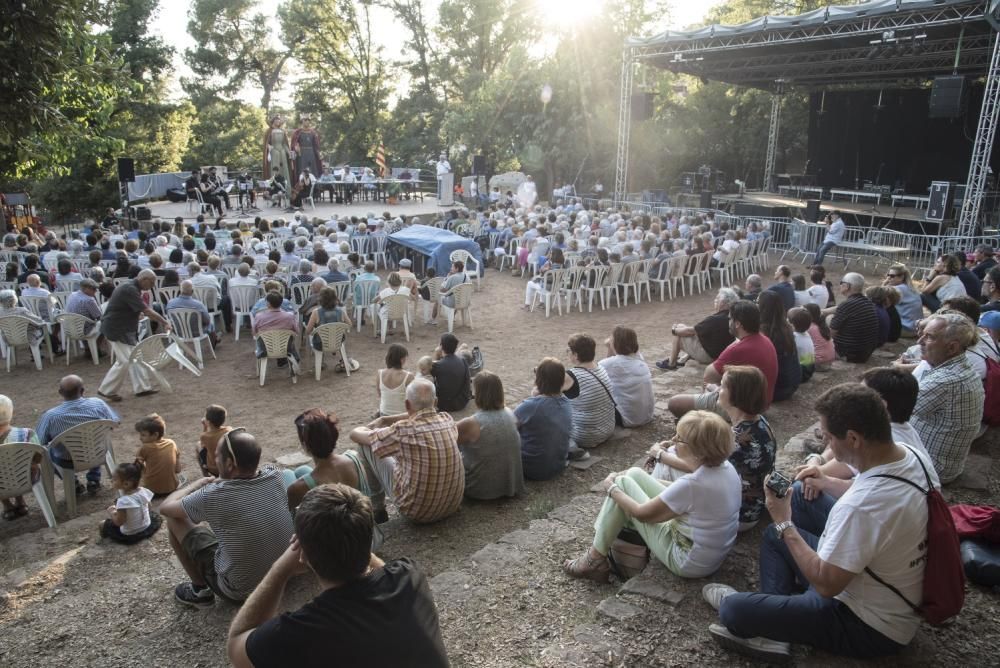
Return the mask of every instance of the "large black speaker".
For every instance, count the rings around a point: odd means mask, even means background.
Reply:
[[[819,221],[821,200],[811,199],[806,202],[805,218],[806,222],[810,222],[815,223]]]
[[[953,118],[963,116],[967,106],[969,86],[964,76],[953,75],[955,76],[939,76],[934,79],[929,102],[929,118]]]
[[[734,208],[733,214],[737,216],[759,217],[770,218],[785,218],[789,217],[789,208],[787,207],[762,205],[748,202],[736,202]]]
[[[954,219],[953,209],[955,196],[956,186],[955,182],[937,181],[933,181],[930,188],[928,205],[925,214],[925,220],[940,223]]]
[[[640,93],[631,95],[631,121],[643,121],[648,120],[653,116],[654,98],[653,93]]]
[[[702,190],[700,193],[700,208],[705,209],[712,209],[712,197],[713,193],[709,190]]]
[[[486,175],[486,170],[485,157],[482,155],[473,155],[472,166],[472,173],[475,175]]]
[[[132,158],[123,157],[117,159],[117,164],[118,178],[119,182],[135,182],[135,176],[134,159]]]

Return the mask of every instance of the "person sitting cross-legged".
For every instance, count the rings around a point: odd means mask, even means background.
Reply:
[[[670,358],[656,363],[657,368],[670,372],[685,363],[679,359],[679,353],[683,351],[688,357],[702,364],[709,364],[717,358],[727,346],[735,340],[729,329],[729,308],[740,299],[738,294],[731,288],[721,288],[715,298],[713,306],[713,313],[694,326],[676,324],[671,327],[671,332],[674,337]]]
[[[406,387],[406,413],[394,416],[380,417],[365,426],[355,428],[349,436],[358,446],[366,464],[381,484],[382,492],[392,500],[403,516],[415,522],[428,523],[442,519],[457,511],[461,503],[465,485],[463,461],[457,445],[457,428],[450,414],[436,411],[434,385],[427,381],[415,380]],[[374,499],[376,509],[384,504],[377,490]]]
[[[876,307],[864,294],[865,280],[861,273],[849,272],[843,276],[840,282],[841,293],[846,299],[836,306],[823,310],[824,316],[832,314],[829,323],[837,355],[851,363],[865,363],[878,345],[879,325]]]
[[[569,399],[564,396],[562,390],[566,376],[565,367],[556,358],[546,357],[541,360],[535,371],[535,386],[531,396],[525,399],[514,411],[520,437],[522,465],[525,477],[530,480],[550,480],[565,471],[569,458],[585,458],[587,452],[579,449],[580,455],[570,455],[572,411]]]
[[[406,558],[384,562],[370,551],[375,527],[370,501],[360,492],[345,484],[333,483],[314,488],[304,495],[294,520],[294,537],[232,621],[227,640],[227,656],[236,668],[305,667],[335,665],[354,666],[396,666],[447,667],[448,661],[441,635],[436,607],[426,577],[412,561]],[[294,611],[280,613],[283,593],[291,577],[313,571],[322,591],[308,603]]]
[[[171,547],[191,581],[176,586],[175,598],[181,603],[194,607],[211,606],[217,595],[239,604],[251,593],[288,545],[292,535],[292,522],[284,486],[279,472],[272,466],[259,467],[261,449],[253,435],[240,427],[225,433],[216,444],[216,461],[220,478],[202,477],[176,490],[160,506],[160,514],[166,518]]]
[[[733,450],[733,435],[728,424],[718,415],[704,411],[694,411],[685,415],[677,424],[678,442],[677,454],[693,471],[666,485],[639,468],[609,475],[601,484],[607,491],[607,497],[595,523],[594,542],[582,556],[564,563],[564,571],[571,576],[607,583],[611,565],[607,557],[613,542],[623,528],[629,527],[638,532],[657,559],[675,575],[692,578],[707,576],[717,570],[736,541],[741,500],[741,484],[739,475],[728,459]]]
[[[720,624],[712,624],[708,631],[721,645],[766,661],[788,660],[791,643],[807,644],[831,653],[856,658],[872,658],[896,654],[912,640],[922,620],[910,606],[922,601],[928,516],[924,491],[929,476],[935,488],[939,484],[931,463],[916,451],[893,442],[889,413],[877,391],[853,382],[830,388],[816,402],[824,437],[840,461],[858,468],[859,474],[851,487],[832,507],[821,538],[795,526],[792,520],[792,493],[779,497],[765,485],[766,505],[775,524],[766,529],[760,550],[760,593],[739,593],[724,584],[709,584],[702,590],[707,602],[719,610]],[[893,475],[913,482],[918,488],[878,476]],[[897,589],[899,594],[872,579],[871,572]]]

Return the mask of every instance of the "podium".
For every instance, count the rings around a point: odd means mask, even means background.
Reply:
[[[437,197],[439,206],[454,206],[454,174],[449,172],[444,174],[438,175],[437,180],[438,188]]]

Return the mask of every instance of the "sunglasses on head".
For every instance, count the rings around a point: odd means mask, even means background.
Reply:
[[[230,457],[235,466],[237,464],[237,460],[234,453],[230,438],[232,435],[238,432],[246,432],[246,428],[240,427],[231,430],[225,434],[224,438],[228,451]]]

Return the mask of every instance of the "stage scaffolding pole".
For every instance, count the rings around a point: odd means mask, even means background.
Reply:
[[[772,103],[770,119],[767,149],[762,189],[771,192],[776,192],[774,174],[775,156],[780,127],[780,110],[783,91],[783,82],[777,80],[775,90],[772,95]]]
[[[617,148],[615,182],[613,196],[614,204],[616,208],[626,200],[631,118],[631,100],[633,84],[633,49],[627,46],[623,49]]]
[[[958,235],[964,238],[974,238],[981,213],[982,201],[985,193],[993,144],[1000,115],[1000,39],[994,31],[992,56],[986,80],[984,96],[974,142],[967,181],[966,193],[959,220]]]

